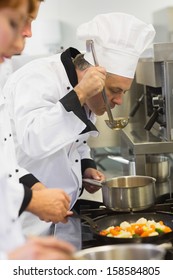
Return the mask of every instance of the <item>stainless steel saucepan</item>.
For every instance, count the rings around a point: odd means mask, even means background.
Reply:
[[[122,177],[117,177],[106,180],[101,182],[91,179],[83,179],[83,182],[92,185],[101,187],[102,189],[103,204],[107,207],[112,209],[116,211],[139,211],[151,207],[155,202],[156,197],[155,190],[155,178],[147,176],[120,176]]]
[[[170,174],[169,159],[168,157],[161,155],[147,155],[146,160],[146,175],[151,176],[155,178],[157,182],[164,182],[168,180]]]
[[[108,245],[95,247],[82,250],[75,253],[75,257],[76,259],[87,260],[159,260],[163,259],[166,253],[165,249],[162,248],[156,245],[148,244],[120,244],[118,245]]]

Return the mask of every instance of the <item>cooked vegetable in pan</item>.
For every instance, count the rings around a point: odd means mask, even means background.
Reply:
[[[100,235],[109,237],[120,238],[130,238],[145,237],[156,236],[163,233],[167,233],[172,232],[172,229],[164,224],[163,221],[155,222],[157,221],[152,220],[148,220],[144,218],[140,218],[134,223],[130,223],[126,221],[122,222],[119,226],[112,226],[100,231]]]

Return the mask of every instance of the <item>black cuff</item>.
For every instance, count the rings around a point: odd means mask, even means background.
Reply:
[[[81,105],[77,95],[73,89],[72,91],[71,91],[62,98],[59,100],[62,104],[66,110],[67,111],[69,112],[72,111],[78,116],[82,116],[84,113],[83,109]],[[86,116],[85,117],[86,119]]]
[[[95,161],[91,159],[83,159],[82,158],[81,163],[82,175],[87,168],[92,168],[97,169]]]
[[[32,188],[33,185],[41,181],[38,180],[38,179],[31,174],[28,174],[24,176],[19,179],[19,182],[26,186],[30,188]]]
[[[28,205],[32,198],[32,190],[28,187],[24,185],[23,188],[24,186],[24,197],[21,207],[19,211],[19,216],[21,215]]]

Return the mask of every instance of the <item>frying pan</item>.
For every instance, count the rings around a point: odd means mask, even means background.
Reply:
[[[109,244],[130,243],[148,243],[161,244],[165,242],[168,242],[173,239],[173,232],[166,233],[164,234],[160,234],[157,236],[133,238],[118,238],[103,236],[99,234],[100,231],[105,229],[111,226],[116,226],[120,225],[121,222],[126,221],[130,223],[136,222],[136,221],[142,217],[146,218],[148,220],[154,220],[158,223],[161,219],[162,220],[164,224],[168,226],[173,230],[173,215],[164,214],[152,213],[124,213],[126,214],[122,214],[107,216],[100,218],[99,218],[94,221],[91,218],[84,216],[81,217],[91,226],[91,229],[94,234],[94,236],[105,244]]]

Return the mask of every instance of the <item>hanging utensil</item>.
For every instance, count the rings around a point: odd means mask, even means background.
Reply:
[[[129,118],[125,118],[121,117],[114,119],[112,114],[108,99],[104,88],[102,91],[102,95],[106,108],[106,109],[108,116],[109,120],[105,120],[106,123],[109,128],[116,130],[122,129],[123,128],[128,124]],[[94,45],[94,41],[92,40],[87,40],[86,43],[86,47],[87,51],[92,53],[93,58],[95,66],[99,66],[99,65],[96,54]]]
[[[144,98],[144,94],[142,94],[139,99],[138,98],[131,109],[129,116],[129,117],[133,117],[135,115],[139,108]]]

